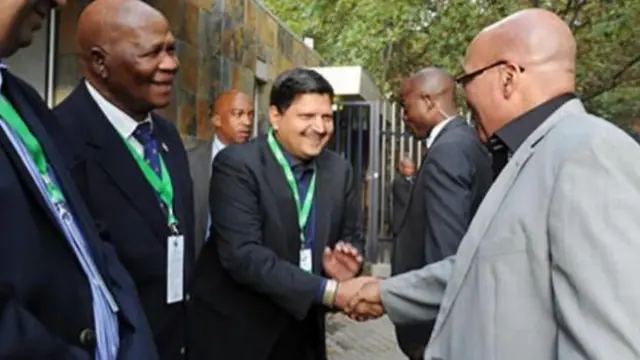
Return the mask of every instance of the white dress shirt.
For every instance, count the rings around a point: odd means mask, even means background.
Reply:
[[[212,166],[214,160],[218,153],[226,147],[226,145],[220,141],[218,137],[214,135],[214,138],[212,142],[211,157],[211,164]],[[210,213],[207,218],[207,222],[205,232],[205,236],[204,241],[206,242],[208,239],[210,234],[211,218]]]
[[[89,82],[85,81],[89,93],[96,102],[108,120],[120,135],[142,156],[144,156],[144,150],[143,146],[133,135],[139,123],[120,109],[110,102],[95,89]],[[148,114],[146,118],[142,123],[149,122],[153,125],[150,114]]]
[[[430,133],[427,139],[426,140],[426,145],[427,149],[430,148],[437,137],[444,127],[452,120],[457,116],[452,116],[442,121],[435,126]]]

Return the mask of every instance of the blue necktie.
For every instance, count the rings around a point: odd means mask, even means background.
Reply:
[[[158,142],[152,135],[152,124],[149,122],[144,122],[139,124],[133,134],[143,147],[144,158],[147,163],[158,176],[161,177],[160,159]]]

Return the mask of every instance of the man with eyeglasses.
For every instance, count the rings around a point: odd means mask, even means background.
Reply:
[[[489,139],[495,159],[500,159],[495,181],[480,207],[456,255],[422,269],[380,282],[374,281],[364,286],[347,309],[356,319],[380,315],[370,305],[382,305],[395,324],[438,318],[425,354],[426,359],[467,360],[640,359],[640,285],[636,280],[640,267],[640,223],[637,218],[640,208],[640,148],[628,135],[610,123],[588,113],[575,95],[576,44],[570,29],[558,16],[546,10],[531,9],[516,13],[483,30],[467,49],[465,64],[466,75],[459,78],[480,130]]]

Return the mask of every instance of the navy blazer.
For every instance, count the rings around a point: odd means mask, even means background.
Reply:
[[[95,334],[91,292],[88,280],[75,254],[37,188],[26,168],[5,133],[0,132],[0,359],[93,359],[95,354]],[[120,359],[156,359],[157,356],[146,320],[142,313],[133,282],[117,258],[112,248],[101,242],[85,206],[72,181],[66,166],[72,155],[65,146],[57,147],[52,140],[60,134],[56,119],[33,88],[9,73],[4,72],[2,93],[10,100],[41,145],[59,181],[60,186],[83,234],[97,267],[120,307]]]
[[[72,165],[72,175],[104,239],[114,246],[122,262],[133,277],[156,342],[161,359],[179,359],[183,353],[186,321],[184,302],[166,305],[167,263],[167,238],[170,234],[166,217],[160,206],[158,198],[119,135],[89,93],[84,81],[54,111],[69,135],[70,140],[78,143],[80,155]],[[185,238],[185,288],[194,262],[194,222],[193,187],[185,150],[175,126],[160,116],[153,115],[154,133],[157,140],[163,144],[162,155],[171,177],[174,190],[174,212],[179,221],[178,227]]]

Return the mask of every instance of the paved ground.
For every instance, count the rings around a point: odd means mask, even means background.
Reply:
[[[330,314],[327,319],[327,337],[328,359],[331,360],[405,360],[397,346],[391,322],[385,317],[373,321],[362,323],[357,323],[340,314]]]

